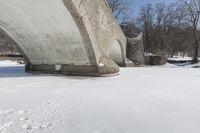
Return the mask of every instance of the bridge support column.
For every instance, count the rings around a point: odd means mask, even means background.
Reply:
[[[105,57],[101,59],[101,63],[97,66],[86,66],[68,65],[50,65],[46,64],[36,65],[28,64],[25,66],[26,72],[34,73],[38,73],[55,74],[60,74],[74,76],[97,76],[101,77],[102,76],[106,76],[117,75],[119,71],[119,67],[110,59],[106,57]]]

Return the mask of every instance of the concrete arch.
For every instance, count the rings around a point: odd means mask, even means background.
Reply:
[[[121,42],[126,46],[126,39],[118,24],[112,15],[105,0],[93,1],[95,0],[17,0],[0,0],[0,27],[14,42],[26,59],[28,63],[25,70],[33,72],[58,73],[73,75],[87,75],[98,76],[117,73],[119,70],[118,66],[114,63],[107,53],[108,50],[114,37],[119,36]]]
[[[114,40],[112,43],[111,47],[110,48],[109,54],[112,60],[116,62],[119,66],[125,66],[126,62],[126,54],[124,50],[123,46],[120,42],[119,40]]]

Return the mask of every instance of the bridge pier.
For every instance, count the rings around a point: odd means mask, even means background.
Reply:
[[[102,59],[100,64],[97,66],[82,66],[72,65],[68,65],[62,64],[64,65],[59,64],[55,65],[39,64],[41,65],[26,64],[25,67],[25,71],[31,73],[38,73],[55,74],[59,74],[73,76],[93,76],[100,77],[116,75],[119,71],[119,69],[118,65],[108,58],[106,58],[106,57]]]

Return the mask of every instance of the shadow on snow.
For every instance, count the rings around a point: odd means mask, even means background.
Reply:
[[[48,74],[32,73],[26,73],[25,71],[25,67],[23,66],[1,66],[0,69],[0,78],[7,78],[22,77],[35,77],[50,76],[55,76],[69,79],[76,80],[84,80],[91,79],[89,80],[94,80],[98,77],[87,77],[73,76],[69,76],[57,74]]]

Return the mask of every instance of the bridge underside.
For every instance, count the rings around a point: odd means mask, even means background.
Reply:
[[[11,42],[15,44],[24,57],[27,63],[26,67],[26,71],[31,72],[58,73],[73,75],[99,76],[118,73],[119,69],[116,63],[121,65],[125,65],[126,57],[126,39],[111,13],[105,1],[103,0],[96,1],[92,0],[84,0],[86,1],[78,0],[0,0],[0,31],[7,36]]]

